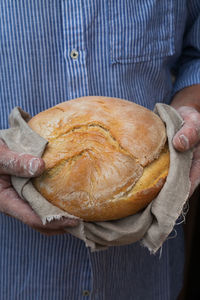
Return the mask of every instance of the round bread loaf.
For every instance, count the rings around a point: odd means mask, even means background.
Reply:
[[[97,96],[89,96],[67,101],[40,113],[32,118],[28,123],[31,128],[49,142],[42,157],[45,162],[45,171],[41,176],[33,179],[33,183],[36,188],[48,201],[66,211],[87,221],[101,221],[118,219],[135,213],[147,206],[156,196],[161,189],[167,177],[169,166],[169,153],[167,142],[165,125],[159,117],[151,111],[132,102],[116,98]]]

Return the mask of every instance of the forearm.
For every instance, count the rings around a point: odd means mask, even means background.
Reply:
[[[190,106],[196,108],[200,114],[200,84],[196,84],[185,88],[176,93],[172,100],[171,105],[176,109],[177,109],[182,106]]]

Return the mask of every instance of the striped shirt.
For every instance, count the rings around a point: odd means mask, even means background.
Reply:
[[[153,0],[39,0],[0,0],[0,129],[8,128],[8,116],[13,107],[18,106],[33,115],[60,102],[87,95],[99,95],[124,98],[152,109],[156,102],[170,103],[172,95],[183,88],[200,82],[200,0],[167,0],[163,1]],[[176,299],[181,287],[184,256],[182,226],[176,226],[177,237],[166,241],[163,246],[161,257],[152,255],[138,243],[117,247],[111,247],[107,250],[93,253],[85,247],[83,242],[70,235],[45,237],[17,220],[1,214],[0,219],[0,300],[7,300],[80,300],[84,299],[99,300],[141,300],[169,300]],[[172,71],[175,75],[176,81],[172,83]]]

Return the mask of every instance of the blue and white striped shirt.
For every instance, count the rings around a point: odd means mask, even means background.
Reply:
[[[169,103],[173,94],[186,86],[200,83],[200,0],[147,0],[0,0],[0,128],[8,128],[8,115],[14,106],[19,106],[33,115],[60,102],[86,95],[100,95],[118,97],[130,100],[152,109],[157,101]],[[175,299],[181,287],[183,264],[183,239],[181,226],[177,226],[178,236],[174,239],[169,239],[163,246],[161,258],[151,255],[137,243],[128,246],[112,247],[105,251],[92,253],[85,247],[83,242],[69,235],[46,237],[28,227],[17,220],[1,214],[0,219],[0,300],[62,300],[66,299],[73,300],[85,299],[98,300],[116,300],[121,299],[132,300],[170,300]],[[174,86],[171,79],[172,70],[177,75]]]

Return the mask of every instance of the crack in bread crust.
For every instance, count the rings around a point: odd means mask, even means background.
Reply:
[[[93,172],[98,174],[98,165],[100,170],[99,173],[100,177],[102,172],[101,171],[101,162],[97,162],[101,160],[101,156],[100,152],[108,148],[107,152],[117,153],[121,153],[123,158],[128,156],[128,160],[136,167],[133,168],[131,177],[132,179],[122,185],[121,180],[117,180],[119,181],[114,183],[116,183],[116,191],[112,197],[116,198],[118,194],[122,194],[131,189],[136,183],[142,175],[143,171],[143,167],[139,163],[137,159],[129,152],[125,150],[115,138],[111,135],[110,131],[101,124],[91,123],[92,124],[83,125],[74,127],[67,131],[49,140],[49,145],[46,153],[44,156],[44,160],[46,160],[46,156],[48,156],[48,161],[52,149],[56,149],[55,144],[59,145],[57,144],[60,139],[63,146],[63,138],[66,142],[69,135],[73,135],[77,133],[85,135],[87,133],[87,138],[91,138],[88,144],[86,140],[86,147],[75,153],[70,156],[59,159],[55,162],[54,166],[47,168],[45,172],[40,179],[45,178],[46,176],[50,178],[61,172],[63,168],[65,168],[65,172],[69,174],[77,160],[82,159],[82,156],[87,153],[90,159],[94,161],[93,168]],[[85,136],[78,136],[79,144],[84,145],[85,141]],[[121,163],[118,167],[114,165],[115,173],[120,173],[119,169],[122,168]],[[100,135],[96,141],[97,130]],[[90,193],[91,199],[96,196]],[[113,163],[111,160],[110,164],[113,165]],[[91,182],[93,177],[91,175]],[[125,158],[123,162],[126,162]],[[65,150],[61,151],[64,152]]]
[[[98,130],[102,133],[104,134],[104,136],[108,139],[106,140],[111,142],[110,143],[114,145],[115,143],[116,148],[119,147],[119,150],[123,153],[127,155],[128,155],[134,159],[139,163],[139,160],[131,153],[121,145],[115,137],[111,134],[110,130],[100,123],[96,123],[92,122],[94,123],[89,123],[87,124],[74,126],[71,128],[55,137],[51,138],[48,139],[49,143],[51,143],[54,141],[59,139],[59,138],[69,134],[73,132],[87,132],[91,129]]]

